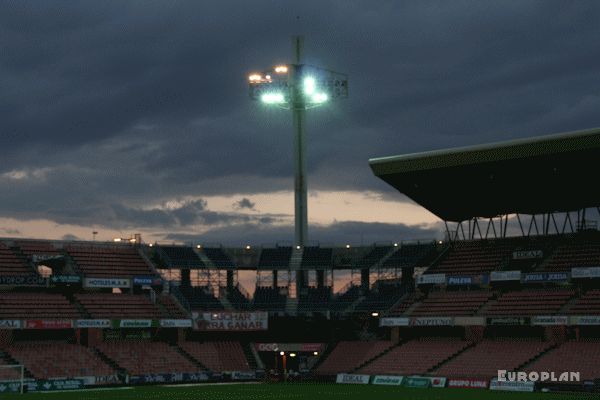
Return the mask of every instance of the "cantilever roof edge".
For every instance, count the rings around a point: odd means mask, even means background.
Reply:
[[[453,148],[394,156],[375,158],[370,159],[369,163],[374,174],[378,176],[390,174],[474,164],[505,160],[518,159],[595,148],[600,148],[600,127],[586,130],[575,131],[521,139],[470,146]]]

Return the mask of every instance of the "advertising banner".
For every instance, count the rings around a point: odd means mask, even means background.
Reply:
[[[20,329],[21,327],[21,321],[19,320],[0,320],[0,329]]]
[[[107,319],[87,319],[85,320],[76,320],[75,323],[75,327],[78,328],[110,328],[112,327],[111,320]]]
[[[49,278],[52,283],[65,284],[74,284],[81,283],[81,277],[77,275],[53,275]]]
[[[150,374],[142,375],[130,376],[129,381],[130,384],[157,383],[164,383],[187,382],[203,382],[209,380],[209,376],[205,373],[173,373],[171,374]]]
[[[292,352],[321,352],[324,346],[322,343],[256,343],[255,346],[256,350],[262,352],[277,352],[281,351]]]
[[[448,388],[471,388],[486,389],[488,386],[488,381],[484,379],[463,378],[456,379],[448,379]]]
[[[469,316],[461,316],[459,317],[454,317],[454,325],[461,326],[484,326],[486,325],[486,321],[485,317]]]
[[[568,316],[536,316],[531,318],[531,325],[547,326],[560,325],[568,325]]]
[[[454,325],[454,321],[453,317],[418,317],[412,319],[412,326],[450,326]]]
[[[73,379],[81,380],[85,386],[99,385],[104,385],[117,384],[121,383],[117,375],[110,375],[106,376],[88,376],[76,377]]]
[[[24,326],[25,329],[68,329],[73,328],[73,321],[69,320],[26,320]]]
[[[20,393],[21,389],[21,385],[19,380],[18,382],[0,382],[0,394],[5,393]]]
[[[136,286],[157,286],[162,284],[162,279],[157,277],[151,276],[135,276],[137,277],[133,277],[133,285]]]
[[[204,313],[197,313],[196,320],[196,327],[198,330],[211,331],[256,331],[268,329],[268,312],[206,312]]]
[[[19,286],[47,286],[47,279],[42,277],[38,275],[30,275],[28,276],[0,276],[0,285]]]
[[[256,373],[253,371],[235,371],[231,373],[231,379],[234,380],[251,380],[256,379]]]
[[[370,376],[368,375],[351,374],[339,373],[338,375],[337,373],[336,383],[355,384],[369,384],[369,380]]]
[[[404,317],[384,317],[379,319],[379,326],[381,327],[388,326],[386,327],[408,326],[410,325],[410,318]]]
[[[490,280],[493,281],[513,281],[515,280],[520,281],[521,279],[521,271],[519,270],[514,270],[512,271],[492,271],[490,274]]]
[[[122,278],[84,278],[84,287],[91,288],[131,288],[131,283],[130,279]]]
[[[557,282],[565,282],[569,281],[569,272],[540,272],[538,273],[527,273],[523,275],[522,283],[534,283]]]
[[[600,278],[600,267],[575,267],[577,268],[572,268],[571,272],[571,276],[573,279],[582,278]]]
[[[487,317],[487,325],[530,325],[530,317]]]
[[[570,319],[571,325],[600,325],[600,316],[571,316]]]
[[[447,285],[451,285],[450,286],[454,285],[458,286],[459,285],[470,285],[474,284],[474,280],[472,276],[456,275],[454,276],[448,276],[447,279]]]
[[[122,328],[147,328],[152,327],[152,320],[148,319],[124,319],[119,321],[119,327]]]
[[[512,391],[519,392],[534,392],[535,383],[530,381],[500,381],[499,382],[497,378],[493,378],[490,382],[490,390]]]
[[[25,382],[25,387],[27,388],[27,392],[56,391],[59,390],[71,390],[82,389],[84,386],[84,381],[77,379],[59,379],[55,380],[43,380],[29,381]]]
[[[418,276],[416,280],[418,285],[419,284],[445,284],[446,282],[446,275],[442,273],[443,274],[422,274]]]
[[[525,251],[517,251],[513,252],[513,259],[518,260],[534,259],[543,258],[543,251],[541,250],[527,250]]]
[[[385,385],[398,386],[402,385],[403,377],[404,376],[397,376],[379,375],[375,375],[372,380],[372,384],[379,385]]]
[[[416,377],[412,376],[414,377],[405,377],[403,381],[403,386],[413,388],[426,388],[431,387],[431,380],[427,377]]]
[[[431,383],[431,387],[437,388],[441,388],[445,387],[447,378],[443,377],[429,377]]]
[[[167,328],[191,328],[193,324],[191,319],[161,319],[159,322],[160,327]]]

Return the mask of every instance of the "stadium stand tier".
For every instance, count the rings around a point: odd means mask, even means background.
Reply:
[[[304,247],[303,250],[301,265],[304,268],[331,268],[332,264],[333,250],[332,248],[308,247]]]
[[[600,375],[600,345],[600,339],[593,340],[570,340],[549,351],[534,361],[524,368],[525,371],[554,371],[557,376],[565,372],[580,372],[582,380],[586,380],[597,379]]]
[[[263,248],[260,254],[257,268],[261,269],[278,268],[284,268],[289,267],[290,260],[292,253],[292,247],[276,247],[274,248]]]
[[[372,341],[368,342],[348,341],[340,341],[331,352],[328,358],[316,369],[315,373],[322,375],[334,375],[340,372],[351,372],[373,358],[381,354],[392,347],[394,343],[387,341]]]
[[[144,260],[136,248],[125,246],[106,247],[83,245],[67,245],[66,250],[71,257],[75,262],[80,271],[87,277],[124,278],[132,278],[135,276],[154,276],[156,274],[149,264]]]
[[[39,293],[0,292],[0,319],[42,318],[45,319],[72,319],[81,318],[82,316],[74,305],[62,294]]]
[[[203,247],[202,251],[210,261],[214,267],[223,268],[231,268],[235,267],[235,263],[233,261],[225,252],[222,248],[218,247],[213,248],[209,247]]]
[[[159,257],[161,259],[165,262],[167,266],[172,268],[176,267],[179,268],[201,268],[206,267],[204,263],[196,253],[193,248],[185,246],[171,246],[161,245],[155,247]]]
[[[6,245],[0,241],[0,275],[4,276],[27,275],[31,275],[34,273],[33,269],[26,264],[24,260],[18,257],[13,250]]]
[[[543,290],[528,290],[512,291],[504,294],[496,300],[492,301],[485,311],[485,315],[495,316],[500,315],[550,315],[557,314],[575,294],[574,290],[570,289],[565,289]]]
[[[482,291],[439,291],[431,292],[410,315],[413,316],[464,316],[475,315],[493,296],[493,292],[481,290]]]
[[[167,318],[172,317],[165,313],[155,304],[150,301],[150,299],[143,295],[118,294],[106,293],[80,293],[75,296],[77,300],[85,309],[92,318],[148,318],[152,319]]]
[[[232,341],[212,341],[200,343],[187,341],[179,344],[183,350],[209,369],[214,372],[248,371],[251,369],[240,343]]]

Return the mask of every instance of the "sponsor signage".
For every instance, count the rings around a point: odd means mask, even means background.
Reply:
[[[202,313],[198,313],[196,320],[196,326],[198,330],[211,331],[256,331],[268,329],[268,312],[263,312],[206,312]]]
[[[27,392],[56,391],[59,390],[72,390],[81,389],[85,386],[83,380],[77,379],[59,379],[55,380],[43,380],[29,381],[25,382],[25,387],[27,388]]]
[[[84,286],[88,288],[127,288],[131,287],[131,283],[130,279],[122,278],[84,278]]]
[[[427,388],[431,386],[431,380],[427,377],[405,377],[403,381],[403,386],[413,388]]]
[[[24,326],[25,329],[71,329],[73,326],[73,321],[69,320],[26,320]]]
[[[418,318],[413,318],[412,323],[413,326],[449,326],[454,325],[453,317],[416,317]]]
[[[443,377],[429,377],[431,383],[431,387],[437,388],[441,388],[445,387],[447,378]]]
[[[337,373],[336,383],[355,384],[368,384],[370,376],[368,375],[351,374],[339,373],[338,375]]]
[[[372,384],[379,385],[387,385],[398,386],[402,385],[403,377],[404,376],[397,376],[379,375],[375,375],[372,380]]]
[[[490,390],[512,391],[521,392],[534,392],[535,382],[529,381],[500,381],[499,382],[497,378],[493,378],[490,382]]]
[[[522,283],[533,283],[556,282],[567,282],[569,279],[569,272],[555,272],[551,273],[545,272],[538,273],[527,273],[523,275]]]
[[[490,274],[490,280],[493,281],[508,281],[521,280],[521,271],[519,270],[514,270],[512,271],[492,271]]]
[[[446,275],[442,273],[443,274],[422,274],[417,277],[417,284],[442,284],[446,283]]]
[[[129,383],[131,384],[156,383],[164,383],[187,382],[201,382],[209,380],[209,376],[205,373],[173,373],[171,374],[150,374],[134,376],[130,376]]]
[[[447,279],[447,285],[470,285],[474,283],[474,279],[470,276],[465,276],[457,275],[455,276],[448,276]]]
[[[551,326],[554,325],[568,325],[568,316],[536,316],[531,318],[531,325]]]
[[[487,321],[488,325],[530,325],[530,317],[497,317],[489,318],[488,316]]]
[[[318,352],[322,351],[323,347],[323,343],[256,343],[255,347],[257,351],[268,352],[288,351],[301,352]]]
[[[104,385],[117,384],[121,383],[117,375],[110,375],[106,376],[91,376],[75,377],[75,379],[83,381],[83,384],[87,386],[96,385]]]
[[[65,284],[72,284],[81,283],[81,277],[76,275],[53,275],[49,278],[52,283]]]
[[[384,317],[379,319],[379,326],[382,327],[386,326],[388,327],[405,326],[409,326],[410,324],[410,318],[404,317]]]
[[[256,373],[252,371],[235,371],[231,373],[231,379],[234,380],[251,380],[256,379]]]
[[[21,286],[46,286],[47,282],[47,279],[42,277],[38,275],[30,275],[28,276],[0,276],[0,285]]]
[[[161,319],[159,322],[160,327],[167,328],[188,328],[192,327],[192,320],[190,319]]]
[[[572,316],[570,319],[571,324],[574,325],[600,325],[600,316]]]
[[[152,320],[148,319],[124,319],[119,321],[119,327],[122,328],[148,328],[152,326]]]
[[[513,252],[513,259],[517,260],[536,259],[543,258],[543,251],[541,250],[527,250],[525,251],[517,251]]]
[[[0,320],[0,329],[20,329],[21,327],[21,321],[19,320]]]
[[[2,381],[4,382],[0,382],[0,393],[20,393],[21,389],[21,385],[19,380],[19,382],[10,382]]]
[[[448,388],[473,388],[486,389],[488,386],[488,381],[483,379],[462,378],[460,379],[448,379]]]
[[[572,268],[571,273],[571,277],[575,279],[580,278],[600,278],[600,267],[575,267],[577,268]]]
[[[56,259],[61,259],[65,257],[61,255],[57,255],[37,254],[33,254],[31,257],[32,262],[35,263],[40,263],[44,261]]]
[[[133,277],[133,285],[136,286],[144,286],[161,285],[163,281],[159,278],[152,276],[135,276],[137,277]]]
[[[458,317],[454,317],[454,325],[463,326],[484,326],[486,325],[486,321],[485,317],[469,316],[460,316]]]
[[[107,319],[87,319],[85,320],[76,320],[75,323],[75,327],[78,328],[110,328],[112,327],[111,320]]]

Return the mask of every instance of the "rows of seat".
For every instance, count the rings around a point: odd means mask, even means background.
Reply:
[[[298,307],[298,311],[327,311],[330,306],[332,294],[332,287],[326,286],[328,287],[310,287],[301,290],[301,294],[299,298]]]
[[[600,289],[593,289],[595,290],[590,290],[580,296],[570,308],[567,313],[575,315],[600,315]]]
[[[159,307],[150,301],[150,299],[143,295],[118,294],[106,293],[80,293],[75,296],[77,300],[86,310],[92,318],[106,318],[110,319],[125,318],[145,318],[152,319],[169,318],[170,316],[161,311]]]
[[[62,343],[41,343],[29,342],[14,344],[7,348],[7,352],[16,360],[23,365],[36,379],[69,378],[87,376],[107,376],[115,374],[115,371],[90,349],[81,345]]]
[[[410,314],[413,316],[442,316],[446,315],[457,316],[468,316],[473,315],[488,301],[493,297],[492,291],[437,291],[429,294],[415,310]]]
[[[92,277],[111,277],[130,278],[141,275],[146,276],[151,275],[155,275],[151,268],[141,256],[135,248],[129,247],[101,247],[77,245],[70,245],[65,248],[85,276]]]
[[[276,288],[265,286],[257,286],[254,295],[253,304],[255,309],[259,310],[276,311],[284,311],[287,303],[287,294],[287,288],[281,287],[276,287]]]
[[[584,340],[576,341],[572,340],[564,343],[555,349],[551,350],[533,362],[525,368],[525,371],[554,371],[557,376],[565,372],[580,372],[580,380],[590,380],[600,378],[600,341],[596,340],[588,341]]]
[[[207,247],[201,249],[204,254],[211,262],[215,267],[226,268],[234,268],[235,264],[230,257],[226,254],[222,248],[218,247],[212,248]]]
[[[33,271],[30,267],[26,265],[24,261],[17,256],[8,246],[1,242],[0,243],[0,276],[9,276],[28,275],[32,275]]]
[[[469,275],[474,275],[488,273],[498,268],[502,260],[510,256],[514,245],[509,241],[461,241],[455,243],[445,258],[437,265],[429,269],[426,273],[439,273]]]
[[[289,267],[290,260],[292,252],[292,247],[276,247],[274,248],[263,248],[259,257],[258,266],[259,269],[277,268],[282,268]]]
[[[28,256],[37,255],[48,255],[52,256],[61,255],[60,251],[56,248],[50,242],[36,241],[16,241],[15,244],[20,250],[24,254]]]
[[[557,247],[549,260],[545,264],[543,269],[547,271],[568,271],[573,267],[577,267],[596,266],[600,265],[600,243],[571,243],[573,244],[562,245]]]
[[[76,308],[69,301],[64,295],[60,294],[38,293],[0,292],[0,319],[19,319],[23,318],[34,319],[38,318],[51,319],[76,319],[82,317]]]
[[[205,266],[204,262],[199,257],[194,250],[194,249],[188,246],[167,246],[161,245],[156,248],[160,258],[166,259],[168,265],[167,266],[171,268],[201,268]]]
[[[440,367],[433,373],[441,376],[454,377],[468,377],[489,379],[497,375],[500,369],[509,371],[513,371],[549,347],[550,343],[541,341],[493,340],[483,340],[473,347],[468,349]]]
[[[180,343],[180,347],[186,352],[210,370],[216,372],[247,371],[251,370],[240,343],[231,341],[210,341],[208,342],[184,342]]]
[[[304,247],[303,250],[301,266],[305,268],[331,268],[332,264],[333,248],[308,247]]]
[[[392,349],[392,350],[371,362],[359,370],[359,373],[372,374],[396,374],[400,375],[417,374],[424,374],[440,363],[462,350],[469,345],[469,342],[458,340],[453,340],[442,339],[438,340],[412,340]]]
[[[393,346],[393,343],[389,341],[340,341],[321,365],[319,365],[315,372],[320,375],[334,375],[340,372],[350,372],[357,368],[369,360],[379,355]]]
[[[557,314],[561,309],[575,294],[574,290],[568,289],[560,289],[556,290],[525,290],[509,292],[502,295],[485,310],[484,314],[489,316],[504,315],[540,315]]]

